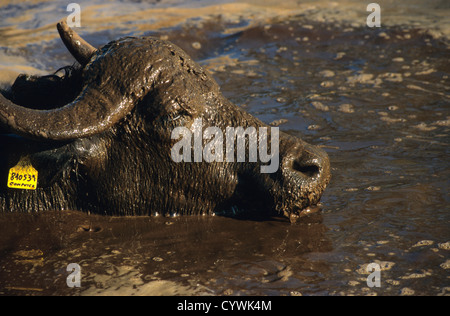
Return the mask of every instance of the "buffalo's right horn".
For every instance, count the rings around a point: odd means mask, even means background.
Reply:
[[[75,100],[64,107],[52,110],[36,110],[27,108],[14,104],[0,93],[0,127],[5,127],[12,133],[28,138],[46,140],[64,141],[88,137],[98,134],[105,131],[114,125],[128,114],[135,107],[135,102],[129,98],[121,99],[109,94],[102,94],[97,91],[95,87],[90,86],[89,88],[85,88]]]
[[[131,73],[110,73],[116,71],[113,61],[117,58],[112,54],[90,61],[90,76],[84,83],[83,89],[75,100],[63,107],[51,110],[36,110],[20,106],[7,99],[0,93],[0,128],[4,128],[13,133],[27,138],[45,140],[64,141],[88,137],[104,132],[124,118],[136,106],[136,100],[143,96],[146,90],[141,88],[140,84],[134,84],[123,80],[121,76],[132,77],[138,72],[143,72],[130,67],[126,69]],[[74,52],[81,63],[91,58],[92,47],[81,43]],[[71,38],[84,43],[65,23],[60,23],[57,28],[64,30],[64,34],[72,34]],[[106,65],[111,65],[112,70],[105,73],[105,69],[109,69]]]

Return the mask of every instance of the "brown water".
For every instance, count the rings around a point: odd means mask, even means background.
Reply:
[[[444,1],[386,1],[378,1],[382,9],[382,28],[365,27],[367,13],[359,1],[327,2],[323,1],[285,1],[281,5],[275,1],[234,2],[230,1],[82,1],[82,27],[79,32],[93,45],[98,46],[118,37],[132,35],[151,35],[170,40],[179,45],[215,76],[226,96],[262,120],[324,148],[330,156],[333,178],[322,199],[322,213],[295,225],[281,219],[258,221],[213,217],[140,218],[111,218],[66,211],[36,215],[4,214],[0,216],[0,294],[101,295],[105,294],[164,295],[186,294],[191,295],[450,295],[449,139],[450,123],[449,5]],[[58,39],[54,24],[67,14],[64,1],[23,1],[3,0],[0,9],[0,78],[6,86],[20,72],[47,74],[74,62]],[[78,263],[81,267],[81,288],[69,288],[66,284],[68,263]],[[368,288],[366,265],[373,262],[381,265],[381,287]]]

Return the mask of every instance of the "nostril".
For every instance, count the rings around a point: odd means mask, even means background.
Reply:
[[[316,165],[309,163],[305,164],[304,162],[303,164],[297,161],[294,161],[293,164],[292,168],[297,171],[302,173],[308,177],[314,177],[319,174],[320,170],[320,168]]]

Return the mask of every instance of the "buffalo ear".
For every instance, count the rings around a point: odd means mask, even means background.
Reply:
[[[66,151],[54,150],[48,150],[50,151],[39,152],[29,157],[33,166],[39,172],[38,179],[38,188],[48,188],[53,186],[54,184],[62,179],[71,179],[69,174],[74,168],[74,160],[73,156]]]
[[[0,152],[8,152],[8,155],[0,155],[0,179],[6,179],[0,182],[0,189],[6,190],[7,180],[9,170],[17,165],[24,157],[28,157],[34,169],[38,170],[38,188],[46,188],[50,187],[59,180],[69,178],[68,173],[74,169],[73,166],[74,158],[72,153],[68,151],[65,144],[54,144],[38,142],[11,135],[0,135]]]

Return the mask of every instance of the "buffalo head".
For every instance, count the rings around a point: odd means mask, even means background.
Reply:
[[[73,209],[114,215],[195,214],[229,214],[242,210],[291,216],[299,213],[308,206],[317,204],[330,178],[329,160],[325,152],[290,135],[279,132],[279,158],[275,173],[261,173],[261,162],[216,161],[188,162],[175,162],[170,152],[177,140],[171,134],[178,126],[192,130],[200,117],[204,129],[213,125],[225,133],[226,127],[259,128],[268,126],[225,99],[215,80],[183,51],[172,43],[149,37],[136,38],[128,37],[113,41],[98,49],[93,48],[62,22],[57,26],[62,40],[81,66],[68,71],[64,77],[52,76],[39,77],[20,75],[10,90],[0,96],[0,173],[0,212],[14,211],[29,212],[49,210]],[[20,190],[7,188],[8,171],[24,158],[40,173],[37,190]]]

